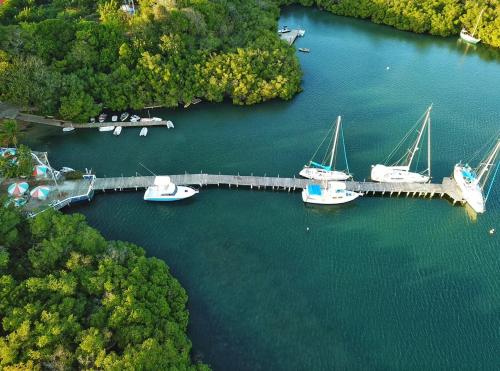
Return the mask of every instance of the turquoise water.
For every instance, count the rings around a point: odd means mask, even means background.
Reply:
[[[332,208],[304,206],[298,193],[204,188],[196,198],[174,205],[145,204],[140,193],[99,194],[90,205],[71,209],[85,214],[92,225],[100,229],[107,238],[128,240],[145,247],[150,255],[164,259],[189,293],[190,331],[195,358],[211,364],[216,370],[442,369],[496,369],[499,363],[500,321],[500,235],[488,236],[489,228],[500,230],[500,188],[497,184],[490,197],[487,213],[475,219],[463,207],[454,207],[446,200],[364,197],[351,204]],[[297,47],[309,47],[312,53],[299,55],[304,73],[303,92],[289,102],[275,102],[249,107],[202,103],[185,110],[155,112],[176,122],[175,130],[152,128],[145,139],[138,136],[139,129],[125,129],[119,138],[92,130],[65,135],[43,128],[32,144],[49,151],[53,165],[95,169],[99,176],[146,174],[139,161],[160,174],[198,171],[289,176],[296,174],[311,155],[337,115],[342,114],[351,170],[359,180],[368,177],[371,163],[382,161],[429,105],[433,102],[433,175],[436,181],[451,174],[453,164],[468,157],[500,129],[500,54],[482,46],[469,50],[454,38],[446,39],[400,32],[390,28],[304,8],[286,8],[279,23],[307,29],[305,37],[298,40]]]

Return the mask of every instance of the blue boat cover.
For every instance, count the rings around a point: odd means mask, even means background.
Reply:
[[[329,171],[331,170],[331,167],[329,166],[324,165],[313,161],[309,162],[316,167]]]
[[[467,180],[472,181],[476,178],[476,174],[475,176],[474,172],[463,169],[461,171],[462,174]]]
[[[307,188],[309,195],[315,195],[320,196],[321,194],[321,189],[320,185],[312,184],[313,185],[308,185],[308,188]]]

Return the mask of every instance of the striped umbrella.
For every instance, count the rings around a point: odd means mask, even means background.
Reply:
[[[28,183],[24,182],[20,182],[22,183],[14,183],[10,185],[9,184],[8,191],[9,195],[15,196],[19,196],[23,194],[27,191],[29,187]]]
[[[2,155],[4,157],[11,157],[16,155],[16,150],[12,148],[7,148],[3,150]]]
[[[34,169],[32,175],[36,177],[47,177],[48,173],[48,167],[44,165],[38,165],[34,167]]]
[[[30,194],[31,196],[40,200],[46,200],[50,192],[50,188],[46,186],[39,186],[35,188],[30,192]]]

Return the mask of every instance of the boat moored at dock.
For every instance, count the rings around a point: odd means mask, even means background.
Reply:
[[[144,200],[147,201],[166,202],[177,201],[191,197],[200,192],[193,188],[185,186],[178,186],[172,182],[169,176],[156,176],[154,180],[154,184],[148,187],[144,195]]]
[[[364,194],[348,190],[347,191],[346,182],[331,181],[324,183],[324,186],[317,184],[309,184],[302,192],[302,198],[303,202],[307,203],[327,205],[343,204],[354,200]]]
[[[116,126],[105,126],[103,127],[99,127],[98,131],[103,132],[114,131],[115,127]]]

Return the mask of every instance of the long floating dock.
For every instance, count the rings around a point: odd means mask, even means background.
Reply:
[[[321,184],[318,181],[300,178],[290,178],[259,176],[226,175],[218,174],[187,174],[170,175],[171,181],[178,185],[209,186],[218,186],[225,185],[230,188],[247,187],[251,189],[267,189],[289,191],[301,190],[312,184]],[[444,178],[441,184],[431,183],[420,184],[414,183],[385,183],[346,181],[347,190],[361,192],[367,195],[419,197],[447,197],[454,203],[464,203],[460,190],[454,181],[449,178]],[[138,176],[134,177],[96,178],[93,187],[94,191],[119,191],[144,189],[154,184],[154,176]]]

